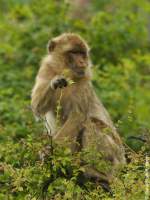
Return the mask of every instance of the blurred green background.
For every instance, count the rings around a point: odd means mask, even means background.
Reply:
[[[34,118],[29,108],[31,91],[41,58],[46,54],[46,46],[49,39],[64,32],[73,32],[78,33],[87,40],[91,48],[91,56],[93,64],[93,84],[98,95],[111,115],[121,136],[128,145],[135,150],[139,150],[143,143],[136,140],[129,140],[129,136],[141,136],[150,134],[150,50],[150,5],[149,0],[106,0],[80,1],[42,0],[0,0],[0,151],[0,161],[13,164],[17,159],[19,152],[12,153],[11,151],[23,137],[25,139],[30,135],[34,137],[42,130],[41,126],[35,122]]]
[[[46,54],[46,46],[49,39],[62,33],[70,31],[78,33],[84,37],[88,42],[91,48],[91,56],[94,67],[93,68],[94,74],[93,83],[98,94],[109,111],[121,134],[125,139],[131,135],[141,135],[147,133],[150,126],[150,58],[150,21],[150,5],[148,0],[133,0],[127,1],[119,0],[117,1],[113,0],[89,1],[73,1],[74,3],[68,3],[72,1],[30,0],[0,0],[0,111],[1,137],[5,139],[6,136],[14,137],[25,137],[28,133],[26,126],[28,125],[28,120],[31,120],[30,113],[27,112],[27,108],[30,104],[30,95],[36,73],[42,56]]]

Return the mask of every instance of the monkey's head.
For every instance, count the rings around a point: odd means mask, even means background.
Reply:
[[[74,77],[81,78],[86,76],[89,72],[90,59],[89,58],[89,48],[87,44],[79,35],[71,33],[65,33],[53,39],[48,43],[48,52],[57,60],[59,60],[62,65],[64,65],[65,68],[70,70],[72,73]]]

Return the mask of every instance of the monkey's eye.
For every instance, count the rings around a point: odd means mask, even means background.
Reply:
[[[80,55],[84,58],[87,58],[87,53],[88,52],[83,51],[79,52],[79,54]]]
[[[86,52],[82,51],[78,51],[72,50],[68,52],[71,54],[77,55],[81,55],[85,57],[87,55]]]

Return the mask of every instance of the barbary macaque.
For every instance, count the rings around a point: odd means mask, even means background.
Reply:
[[[92,86],[91,80],[92,76],[91,69],[91,62],[89,56],[89,48],[87,44],[79,35],[71,33],[65,33],[53,39],[48,43],[48,55],[42,60],[41,66],[37,75],[35,84],[32,91],[32,101],[31,103],[33,111],[35,115],[46,118],[50,131],[53,136],[53,139],[56,143],[63,142],[65,146],[66,137],[69,142],[72,153],[79,151],[93,151],[92,160],[93,158],[101,164],[102,159],[110,164],[111,169],[106,172],[98,169],[83,158],[85,169],[84,175],[90,179],[102,182],[112,182],[114,175],[114,171],[120,166],[125,163],[125,158],[123,144],[114,126],[108,113],[96,95]],[[60,126],[56,127],[56,113],[58,101],[60,101],[61,110],[60,115]],[[72,84],[68,84],[70,80],[72,80]],[[97,152],[101,154],[101,156],[97,156]],[[90,155],[87,159],[91,159]]]

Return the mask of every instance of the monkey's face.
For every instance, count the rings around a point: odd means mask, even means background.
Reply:
[[[71,49],[67,51],[65,57],[66,57],[66,61],[67,65],[73,72],[77,77],[83,77],[85,74],[85,72],[88,66],[88,54],[86,49],[78,45],[77,46],[73,45]]]
[[[63,34],[60,36],[52,40],[49,46],[49,52],[51,52],[53,51],[57,57],[61,58],[64,64],[65,68],[67,68],[71,70],[74,76],[79,78],[85,76],[86,70],[88,68],[89,62],[88,47],[85,41],[79,36],[75,34],[69,33],[65,34]]]

